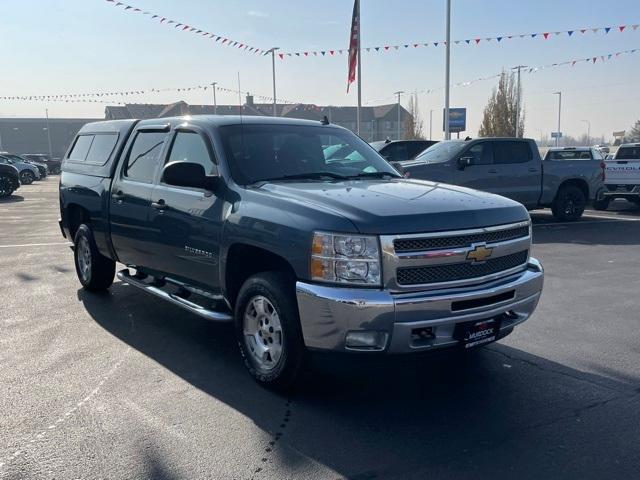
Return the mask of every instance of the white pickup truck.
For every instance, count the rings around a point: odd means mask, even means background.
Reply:
[[[605,210],[609,205],[610,201],[616,198],[623,198],[635,204],[640,206],[640,143],[621,144],[613,158],[605,161],[605,189],[602,198],[593,203],[595,208],[601,210]]]

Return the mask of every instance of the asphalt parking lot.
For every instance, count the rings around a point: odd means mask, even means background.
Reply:
[[[101,478],[329,479],[590,478],[637,478],[640,464],[640,210],[620,200],[610,212],[588,212],[577,224],[556,224],[547,211],[534,212],[534,253],[546,267],[545,290],[536,315],[507,338],[464,358],[441,356],[393,363],[323,364],[291,396],[281,396],[258,387],[245,372],[228,326],[211,324],[116,281],[108,295],[89,295],[78,288],[70,249],[58,231],[58,176],[23,187],[0,204],[0,479]]]

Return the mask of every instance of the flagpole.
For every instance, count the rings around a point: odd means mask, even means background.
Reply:
[[[357,59],[357,87],[358,91],[357,118],[357,134],[360,135],[361,133],[361,31],[361,19],[360,0],[356,0],[357,4],[358,18]]]

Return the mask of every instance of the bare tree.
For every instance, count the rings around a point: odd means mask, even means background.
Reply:
[[[523,137],[524,133],[524,110],[521,106],[519,115],[517,115],[517,86],[514,73],[508,74],[503,70],[496,90],[494,89],[485,108],[482,122],[478,134],[481,137],[495,137],[499,136],[514,137],[516,134],[516,121],[519,125],[518,132],[519,137]]]
[[[404,139],[424,139],[423,129],[424,125],[420,113],[417,93],[414,93],[409,99],[407,120],[405,123]]]
[[[640,120],[639,120],[635,122],[634,126],[632,126],[630,130],[625,136],[625,141],[634,143],[639,142],[640,142]]]

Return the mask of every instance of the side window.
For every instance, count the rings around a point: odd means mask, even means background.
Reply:
[[[495,162],[493,160],[493,155],[492,144],[489,142],[481,142],[474,145],[467,150],[461,157],[473,157],[473,165],[489,165]]]
[[[79,162],[84,162],[87,156],[89,150],[93,141],[94,137],[93,135],[79,135],[72,149],[69,154],[68,159],[72,161]]]
[[[413,159],[415,157],[420,153],[427,148],[427,144],[424,142],[409,142],[407,150],[407,154],[409,159]]]
[[[149,183],[153,181],[156,168],[160,160],[160,156],[164,141],[167,135],[165,132],[143,132],[138,132],[129,153],[124,171],[124,176],[132,180]]]
[[[388,161],[404,161],[409,159],[406,143],[393,143],[384,150],[383,155]]]
[[[179,131],[176,135],[172,145],[169,157],[167,162],[178,161],[196,163],[202,165],[207,175],[212,173],[215,169],[204,140],[198,133],[192,132],[185,132]]]
[[[532,156],[531,149],[528,143],[515,141],[500,141],[494,143],[494,163],[499,164],[510,164],[525,163],[532,160]]]
[[[603,160],[604,158],[600,150],[598,149],[591,149],[593,159],[598,160]]]
[[[117,134],[96,134],[91,145],[88,153],[86,157],[86,162],[95,164],[104,165],[108,161],[117,142],[118,136]]]

